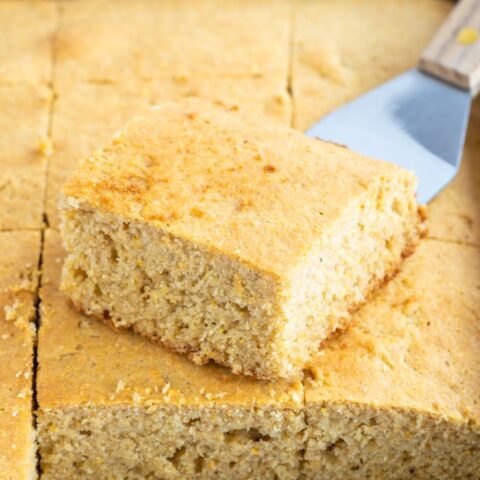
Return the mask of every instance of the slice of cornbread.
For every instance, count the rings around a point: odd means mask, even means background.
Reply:
[[[126,0],[81,0],[77,2],[67,2],[63,5],[61,21],[56,41],[56,56],[58,69],[55,80],[61,84],[82,81],[101,83],[121,83],[167,79],[204,78],[232,78],[277,77],[287,78],[291,3],[287,0],[185,0],[181,2],[170,0],[155,2],[140,0],[133,2]]]
[[[185,359],[128,332],[116,333],[104,325],[76,312],[58,289],[64,254],[57,231],[47,230],[41,296],[42,308],[38,352],[39,369],[37,380],[39,408],[38,423],[42,478],[46,479],[83,478],[143,479],[148,478],[177,479],[189,478],[244,479],[297,479],[303,445],[303,391],[301,383],[288,384],[282,381],[271,383],[236,376],[218,366],[195,366]]]
[[[82,163],[64,187],[62,203],[63,235],[68,254],[64,268],[63,287],[78,308],[103,319],[117,327],[127,327],[185,353],[201,364],[211,359],[232,368],[234,372],[267,377],[287,377],[296,375],[323,338],[347,322],[350,311],[363,301],[367,293],[396,271],[402,258],[415,248],[421,226],[414,197],[415,177],[397,166],[363,158],[341,147],[312,140],[280,124],[249,121],[212,104],[197,100],[165,103],[129,124],[111,144]]]
[[[58,16],[58,6],[55,2],[30,0],[20,2],[13,0],[1,0],[0,5],[0,29],[2,37],[0,44],[0,84],[14,84],[23,83],[34,84],[47,83],[51,80],[53,51],[52,46],[52,38],[57,26]]]
[[[480,351],[480,251],[475,248],[425,239],[394,280],[360,311],[347,332],[330,342],[313,364],[313,379],[306,384],[307,441],[304,465],[305,479],[407,479],[480,479],[480,376],[478,370]]]
[[[0,85],[0,103],[2,107],[0,113],[0,230],[15,229],[40,228],[43,224],[43,214],[48,146],[47,134],[48,126],[48,115],[51,99],[51,92],[47,87],[22,84],[18,85]]]
[[[0,232],[0,250],[3,254],[0,260],[0,438],[0,478],[7,480],[28,480],[36,478],[35,441],[32,413],[32,390],[33,348],[35,333],[34,319],[35,313],[34,301],[37,284],[36,272],[40,245],[40,232]]]

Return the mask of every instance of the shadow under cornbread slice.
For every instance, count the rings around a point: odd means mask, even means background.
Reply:
[[[48,229],[46,236],[43,279],[41,293],[41,326],[39,334],[39,366],[37,385],[39,406],[38,423],[42,479],[67,479],[75,471],[75,478],[95,478],[142,479],[147,478],[180,479],[185,478],[254,479],[297,478],[303,444],[303,389],[300,383],[290,384],[281,381],[272,383],[236,376],[218,366],[196,366],[184,358],[129,332],[117,333],[101,323],[77,313],[58,289],[64,254],[58,233]]]
[[[35,295],[38,279],[36,272],[40,247],[40,232],[0,232],[0,250],[2,254],[0,261],[0,478],[8,480],[13,479],[33,480],[36,476],[36,451],[32,409],[33,354],[35,333],[35,326],[33,322],[35,314]]]
[[[266,377],[287,377],[297,375],[314,350],[331,332],[346,325],[351,310],[364,301],[366,294],[399,268],[403,256],[410,254],[418,240],[421,224],[415,201],[415,180],[412,174],[391,164],[367,159],[338,146],[309,139],[292,129],[262,120],[247,119],[208,102],[191,100],[165,103],[127,125],[109,145],[81,163],[64,188],[62,201],[63,235],[68,254],[64,268],[63,287],[78,308],[120,327],[127,327],[185,353],[199,363],[211,360],[230,367],[234,372]]]
[[[312,364],[313,379],[305,384],[307,435],[304,466],[305,479],[382,479],[429,478],[438,480],[480,478],[480,377],[478,366],[480,354],[480,252],[477,248],[425,239],[393,280],[358,312],[348,330],[330,342]]]

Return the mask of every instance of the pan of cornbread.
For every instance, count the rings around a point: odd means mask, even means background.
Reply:
[[[116,330],[79,310],[61,287],[61,274],[66,254],[60,232],[59,195],[77,162],[110,143],[124,125],[153,106],[175,101],[205,101],[231,113],[304,132],[315,120],[358,95],[415,65],[420,52],[454,6],[448,0],[181,0],[0,0],[0,344],[0,479],[366,479],[480,479],[480,147],[480,102],[473,104],[461,170],[455,180],[428,205],[425,235],[389,281],[372,292],[365,304],[354,311],[348,327],[328,337],[295,377],[271,380],[242,375],[214,362],[199,366],[185,356],[126,329]]]

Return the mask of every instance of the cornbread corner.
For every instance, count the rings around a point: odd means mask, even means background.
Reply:
[[[356,315],[355,320],[344,334],[331,341],[312,364],[312,378],[305,385],[307,433],[303,478],[309,479],[430,478],[440,480],[480,478],[480,379],[478,371],[480,351],[480,251],[472,247],[432,240],[424,240],[396,278]]]
[[[0,478],[11,480],[31,480],[36,478],[36,449],[32,410],[32,378],[35,326],[33,322],[35,314],[35,294],[37,286],[37,277],[36,272],[40,246],[40,232],[0,232],[0,251],[9,253],[0,259],[0,430]]]
[[[116,333],[102,323],[93,321],[72,309],[68,300],[58,289],[64,254],[58,232],[49,229],[46,234],[41,300],[42,304],[38,351],[39,368],[37,377],[39,446],[42,476],[46,480],[69,478],[75,471],[75,478],[162,479],[203,478],[234,479],[296,479],[300,468],[305,425],[303,417],[303,388],[300,382],[290,384],[283,381],[272,383],[236,376],[218,366],[196,366],[184,358],[129,332]]]
[[[364,300],[367,294],[398,269],[402,259],[415,248],[422,226],[415,199],[415,176],[397,166],[361,157],[341,147],[309,139],[298,132],[275,123],[254,122],[209,103],[193,100],[165,103],[133,121],[118,134],[112,144],[83,161],[64,187],[61,207],[63,239],[68,253],[63,272],[62,287],[79,310],[100,318],[117,327],[132,327],[135,331],[186,354],[200,364],[211,360],[230,367],[235,373],[251,374],[263,378],[296,376],[322,340],[333,331],[346,325],[351,311]]]

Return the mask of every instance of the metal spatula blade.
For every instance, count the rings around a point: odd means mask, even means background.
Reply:
[[[373,158],[386,160],[395,163],[415,172],[419,181],[417,194],[419,202],[424,203],[432,198],[453,179],[459,167],[468,120],[471,98],[469,93],[413,69],[351,102],[323,118],[308,131],[308,135],[345,145],[352,150]]]
[[[307,134],[312,136],[342,144],[367,156],[392,162],[414,171],[419,178],[418,199],[422,204],[428,201],[453,179],[460,165],[472,96],[480,89],[480,0],[460,0],[454,9],[421,56],[418,69],[413,69],[351,102],[325,117],[311,127]]]

